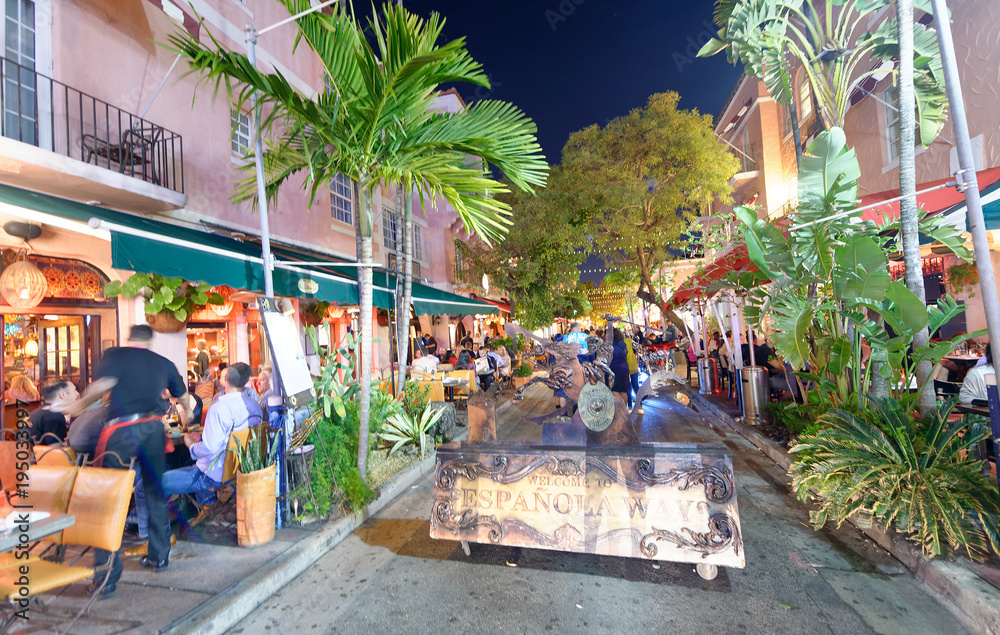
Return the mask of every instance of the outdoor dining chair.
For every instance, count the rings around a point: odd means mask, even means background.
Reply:
[[[84,606],[76,614],[65,630],[70,631],[81,615],[89,611],[106,585],[114,565],[114,555],[103,565],[79,566],[78,562],[92,549],[103,549],[114,554],[120,549],[127,514],[133,488],[134,473],[130,465],[128,470],[88,467],[78,468],[66,512],[75,516],[75,524],[63,531],[63,543],[86,547],[69,565],[33,558],[29,559],[31,575],[27,585],[20,584],[18,566],[27,561],[14,559],[14,564],[0,568],[0,597],[8,601],[15,597],[36,599],[38,595],[97,577],[101,580]]]

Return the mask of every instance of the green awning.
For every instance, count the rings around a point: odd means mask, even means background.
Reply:
[[[263,267],[259,247],[230,238],[139,216],[128,214],[0,184],[0,202],[85,224],[96,218],[111,234],[112,264],[114,268],[205,282],[214,285],[229,285],[233,288],[263,293]],[[331,274],[306,267],[282,265],[274,269],[275,295],[289,297],[313,297],[333,303],[358,305],[357,280],[352,276]],[[304,293],[302,287],[318,286],[315,294]]]
[[[496,306],[422,284],[412,282],[413,309],[416,315],[461,315],[492,314],[498,311]],[[396,276],[382,272],[375,272],[373,276],[375,293],[381,288],[390,289],[394,295],[396,286]]]
[[[420,284],[413,283],[414,310],[417,315],[457,315],[493,314],[499,311],[497,306]]]
[[[91,219],[98,219],[111,233],[112,267],[119,269],[175,277],[263,293],[263,267],[259,245],[211,233],[0,184],[0,202],[83,224],[90,224]],[[275,295],[287,297],[311,297],[338,304],[359,305],[357,269],[293,264],[307,256],[276,244],[271,250],[278,261],[273,274]],[[419,315],[464,315],[496,313],[498,307],[418,283],[413,283],[414,310]],[[373,305],[379,308],[394,309],[395,276],[380,272],[373,272]],[[330,257],[311,251],[310,262]],[[307,293],[310,287],[318,287],[315,293]]]

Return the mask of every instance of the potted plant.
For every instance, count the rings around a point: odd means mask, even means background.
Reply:
[[[222,305],[225,301],[220,294],[212,292],[210,285],[203,283],[192,283],[179,278],[169,278],[158,274],[136,273],[129,277],[125,282],[111,281],[104,286],[103,293],[106,298],[120,295],[129,299],[141,296],[145,301],[146,321],[154,331],[162,333],[176,333],[184,329],[189,316],[195,311],[208,304]]]
[[[526,363],[521,363],[514,371],[514,376],[513,381],[515,388],[520,388],[529,381],[533,371],[532,366]]]
[[[325,301],[321,301],[311,298],[300,300],[299,305],[300,320],[304,325],[317,327],[321,325],[326,316],[327,309],[332,303]]]
[[[238,544],[242,547],[259,545],[269,543],[274,538],[276,499],[275,481],[276,477],[275,458],[281,435],[276,434],[268,447],[266,434],[262,434],[259,428],[252,430],[244,446],[237,439],[235,450],[238,460],[236,484],[236,503]]]

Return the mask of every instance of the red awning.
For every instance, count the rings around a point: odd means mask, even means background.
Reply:
[[[917,195],[918,206],[922,206],[930,213],[937,213],[945,210],[965,200],[965,196],[955,188],[948,187]],[[866,221],[881,222],[885,219],[896,220],[899,216],[899,209],[900,201],[894,201],[864,211],[861,218]],[[897,189],[866,195],[861,198],[860,207],[876,204],[880,201],[896,198],[900,195],[901,190]],[[1000,167],[996,167],[977,172],[979,187],[981,191],[1000,180]],[[942,185],[954,178],[950,177],[918,185],[916,189],[919,191]]]
[[[479,301],[491,304],[497,307],[502,311],[510,314],[512,313],[509,301],[506,303],[493,300],[486,298],[480,297],[472,293],[473,298]]]
[[[695,298],[704,296],[706,288],[730,272],[747,272],[760,271],[750,259],[745,245],[738,245],[720,255],[699,274],[687,279],[665,305],[665,310],[671,310],[686,304]]]

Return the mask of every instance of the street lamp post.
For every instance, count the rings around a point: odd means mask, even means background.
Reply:
[[[253,114],[250,122],[253,129],[254,141],[254,154],[261,233],[262,259],[264,282],[264,294],[266,298],[274,298],[273,272],[274,266],[274,258],[271,252],[269,227],[268,206],[264,173],[261,128],[261,110],[258,95],[256,89],[251,95]],[[288,489],[286,451],[287,439],[283,439],[279,442],[278,455],[275,459],[279,469],[277,487],[278,505],[276,511],[276,525],[279,529],[283,525],[288,513]],[[248,62],[256,67],[256,45],[258,36],[304,16],[329,6],[339,0],[329,0],[285,19],[259,31],[252,25],[247,25],[245,31]],[[276,435],[287,435],[284,417],[289,416],[285,411],[284,396],[277,363],[274,363],[272,378],[280,396],[269,400],[267,418],[271,423],[271,412],[275,415],[275,425],[268,426],[277,429]]]

